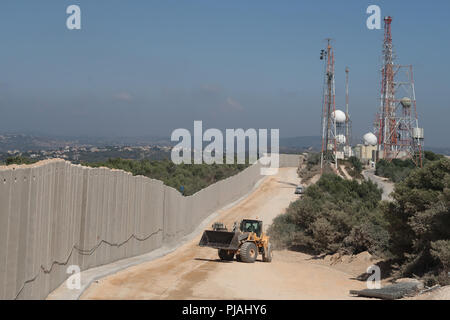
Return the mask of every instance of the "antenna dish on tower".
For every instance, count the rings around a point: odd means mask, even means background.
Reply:
[[[411,99],[407,97],[403,97],[405,98],[402,98],[400,102],[401,102],[402,106],[405,108],[410,108],[412,103]]]

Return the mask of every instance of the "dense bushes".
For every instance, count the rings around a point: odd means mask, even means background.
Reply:
[[[392,194],[393,202],[381,201],[381,191],[372,182],[364,181],[360,184],[355,181],[345,180],[333,174],[324,174],[316,184],[309,187],[302,199],[291,203],[285,214],[278,216],[268,230],[276,246],[301,250],[316,254],[342,252],[355,254],[366,250],[384,257],[393,266],[397,266],[398,276],[421,276],[428,286],[437,283],[450,284],[450,217],[450,159],[427,152],[424,159],[425,167],[420,169],[414,168],[408,160],[395,160],[389,163],[381,161],[381,167],[387,172],[393,168],[393,176],[402,177],[403,181],[396,184]],[[409,173],[402,172],[401,168]]]
[[[353,167],[355,174],[360,175],[362,171],[363,167],[363,165],[360,160],[356,157],[355,156],[351,156],[348,161],[350,162]]]
[[[170,160],[153,161],[147,160],[129,160],[118,158],[110,159],[106,162],[86,163],[82,164],[94,167],[105,167],[124,170],[130,172],[134,175],[142,175],[151,178],[163,181],[167,185],[179,190],[182,185],[184,188],[184,195],[191,195],[204,188],[218,181],[236,174],[246,168],[248,165],[240,164],[214,164],[210,165],[204,164],[184,164],[176,165]]]
[[[410,159],[403,160],[399,159],[394,159],[390,162],[383,159],[380,159],[376,164],[376,169],[375,174],[379,176],[388,178],[394,182],[401,182],[417,167],[415,163]],[[442,159],[443,157],[442,155],[436,154],[430,151],[425,151],[423,154],[423,166],[430,162],[436,161]]]
[[[13,156],[15,157],[10,157],[6,159],[5,164],[7,165],[18,164],[16,165],[27,164],[31,164],[37,162],[37,161],[26,157],[18,156]]]
[[[339,163],[339,167],[344,166],[347,172],[352,178],[357,179],[363,179],[362,173],[363,165],[359,159],[353,156],[345,160],[339,160],[338,165]],[[344,172],[339,168],[339,172],[340,171],[342,176],[345,176]]]
[[[388,222],[387,228],[391,236],[389,251],[394,257],[400,261],[402,273],[407,276],[412,274],[438,277],[450,271],[450,159],[442,159],[438,161],[430,162],[422,169],[418,169],[411,172],[410,176],[401,183],[397,184],[392,196],[395,201],[383,204],[384,219]]]
[[[424,158],[425,162],[432,161],[436,161],[444,158],[444,155],[434,153],[430,151],[424,151]]]
[[[316,165],[320,164],[321,154],[319,153],[308,153],[306,161],[307,167],[309,169]]]
[[[324,174],[316,184],[309,187],[302,199],[292,203],[287,210],[286,214],[278,216],[274,221],[268,231],[277,247],[284,247],[301,249],[316,253],[333,253],[339,251],[355,253],[367,250],[373,253],[377,253],[385,250],[388,240],[388,235],[378,205],[381,198],[381,191],[376,185],[369,181],[364,181],[360,184],[356,181],[345,180],[333,174]]]
[[[134,175],[142,175],[151,178],[163,181],[165,184],[174,188],[181,192],[181,187],[184,187],[183,195],[191,195],[208,186],[218,181],[234,175],[245,169],[249,165],[241,164],[214,164],[210,165],[204,164],[197,165],[191,164],[187,164],[175,165],[171,160],[134,160],[118,158],[109,159],[105,162],[82,162],[83,165],[94,167],[107,167],[113,169],[120,169],[131,173]],[[6,159],[5,165],[18,164],[31,164],[37,162],[33,159],[20,156],[16,156]]]
[[[399,182],[404,180],[411,172],[416,166],[412,160],[408,159],[406,160],[394,159],[390,162],[381,158],[376,164],[375,174],[379,176],[388,178],[394,182]]]

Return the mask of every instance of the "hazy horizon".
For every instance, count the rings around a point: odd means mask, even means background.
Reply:
[[[270,1],[217,1],[195,0],[187,2],[171,1],[85,1],[51,0],[43,2],[19,0],[6,0],[1,3],[0,20],[2,47],[0,54],[0,132],[34,132],[55,136],[125,137],[168,137],[175,128],[192,129],[194,120],[202,120],[204,128],[255,128],[280,129],[280,137],[319,136],[323,77],[323,61],[319,60],[319,53],[325,46],[324,38],[333,37],[336,57],[336,91],[337,107],[344,108],[345,66],[350,67],[350,113],[352,117],[354,142],[359,142],[362,135],[372,129],[374,117],[379,105],[381,54],[383,30],[367,30],[366,25],[366,8],[372,4],[380,5],[383,15],[393,15],[393,39],[398,63],[414,65],[419,125],[425,129],[425,146],[450,147],[445,136],[449,133],[446,119],[450,117],[449,101],[443,96],[448,87],[449,61],[443,58],[450,46],[447,33],[450,28],[450,2],[434,1],[432,5],[423,1],[373,1],[369,3],[358,1],[288,1],[281,3]],[[67,5],[78,4],[82,11],[82,29],[70,31],[65,26]]]

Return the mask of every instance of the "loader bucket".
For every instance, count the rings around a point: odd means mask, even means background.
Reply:
[[[239,247],[238,233],[233,232],[219,231],[206,230],[203,234],[198,246],[206,247],[210,247],[218,249],[237,250]]]

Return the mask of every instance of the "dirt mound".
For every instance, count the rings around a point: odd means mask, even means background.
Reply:
[[[381,260],[372,256],[369,252],[365,251],[355,255],[345,255],[338,253],[332,255],[328,255],[324,256],[322,262],[327,265],[331,266],[337,270],[344,271],[356,277],[366,273],[368,267],[374,265]]]

